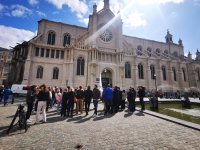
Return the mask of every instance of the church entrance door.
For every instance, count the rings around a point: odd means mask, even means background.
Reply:
[[[105,68],[101,74],[102,82],[103,89],[104,88],[109,84],[112,86],[112,74],[110,70],[106,69]]]

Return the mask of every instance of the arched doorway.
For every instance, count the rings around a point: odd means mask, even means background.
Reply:
[[[102,71],[101,76],[102,80],[102,84],[103,88],[107,86],[109,83],[112,87],[112,72],[108,69],[106,68]]]

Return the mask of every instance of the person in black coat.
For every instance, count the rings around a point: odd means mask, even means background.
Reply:
[[[145,96],[145,88],[141,86],[140,86],[138,90],[138,96],[140,101],[141,107],[141,111],[145,110],[144,98]]]
[[[130,88],[128,93],[127,94],[127,99],[129,103],[129,110],[132,114],[135,110],[135,105],[136,91],[135,92],[134,88]]]
[[[28,123],[32,122],[32,120],[30,118],[31,112],[32,112],[35,99],[36,96],[35,91],[36,86],[31,86],[28,90],[27,92],[26,99],[27,106],[26,119]]]
[[[119,95],[119,91],[117,86],[115,86],[113,92],[113,112],[117,113],[119,109],[119,97],[120,99]]]
[[[62,101],[61,114],[61,118],[62,116],[66,117],[67,116],[66,112],[67,108],[68,94],[67,90],[68,91],[67,89],[64,89],[64,91],[62,95]]]
[[[90,86],[88,86],[86,91],[85,89],[84,95],[85,107],[86,114],[87,116],[90,109],[90,106],[91,100],[93,96],[93,93]]]
[[[73,117],[74,104],[75,94],[75,93],[72,88],[68,86],[67,89],[68,87],[67,100],[67,116],[70,117],[68,116]]]

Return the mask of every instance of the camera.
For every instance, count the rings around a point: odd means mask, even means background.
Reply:
[[[18,109],[20,112],[23,111],[24,107],[24,104],[19,104],[18,107]]]

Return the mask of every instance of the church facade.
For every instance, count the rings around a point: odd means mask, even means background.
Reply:
[[[122,30],[123,23],[119,13],[116,17],[109,7],[109,0],[104,0],[104,8],[98,12],[96,4],[93,7],[93,12],[89,17],[89,22],[87,28],[47,20],[43,19],[38,22],[38,35],[29,41],[29,48],[24,70],[23,80],[22,84],[32,84],[39,85],[44,83],[49,86],[54,86],[65,87],[69,85],[74,87],[91,85],[92,86],[102,80],[102,85],[110,84],[113,86],[118,86],[124,89],[131,87],[137,88],[139,86],[143,86],[149,90],[157,88],[158,90],[167,91],[175,91],[179,90],[183,91],[191,88],[192,87],[199,89],[200,75],[200,64],[198,60],[193,60],[190,53],[187,58],[184,55],[184,48],[181,40],[179,40],[177,44],[173,42],[173,38],[169,31],[167,31],[166,42],[161,42],[134,37],[123,35]]]

